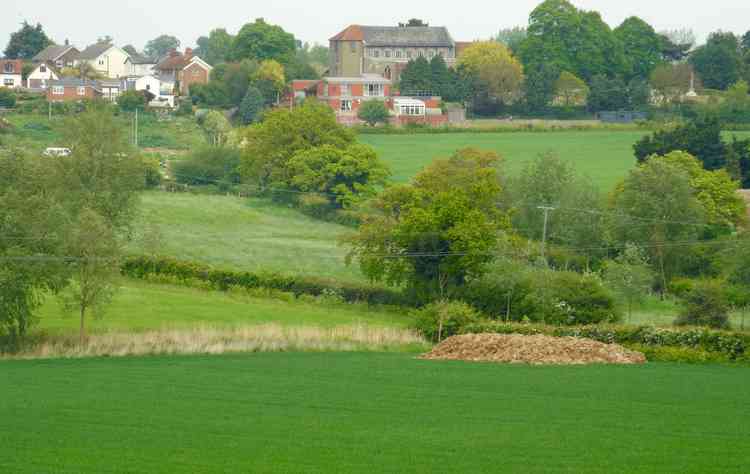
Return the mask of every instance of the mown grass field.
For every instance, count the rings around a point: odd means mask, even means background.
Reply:
[[[508,173],[515,174],[530,160],[543,153],[552,152],[573,165],[577,171],[588,176],[605,192],[610,191],[636,163],[632,146],[648,131],[557,131],[549,132],[469,133],[396,135],[360,135],[359,140],[374,147],[391,168],[395,182],[405,182],[436,158],[446,158],[459,148],[472,147],[495,151],[502,156]],[[728,139],[734,133],[739,137],[749,137],[750,132],[732,132],[726,134]]]
[[[351,281],[363,281],[357,265],[349,266],[345,264],[346,247],[339,245],[338,238],[353,230],[342,226],[325,222],[308,217],[295,210],[256,199],[244,199],[233,197],[150,192],[143,194],[141,215],[137,226],[140,230],[154,225],[162,234],[160,254],[185,260],[198,261],[218,266],[251,271],[272,271],[292,274],[325,277]],[[137,243],[130,249],[136,253],[146,250]]]
[[[241,294],[228,294],[169,285],[152,284],[124,279],[118,283],[119,291],[101,319],[89,318],[87,324],[90,332],[122,331],[139,332],[150,330],[191,328],[203,325],[214,327],[260,325],[271,323],[284,326],[303,326],[329,328],[343,325],[360,324],[376,327],[407,327],[409,320],[404,314],[371,308],[364,305],[325,305],[293,300],[289,301],[263,297],[252,297]],[[48,298],[39,313],[40,319],[39,329],[54,334],[76,334],[78,323],[77,316],[65,313],[57,298]]]
[[[750,471],[750,416],[746,395],[750,389],[750,369],[719,366],[684,366],[655,363],[640,367],[533,367],[418,361],[410,354],[376,354],[280,353],[213,357],[169,357],[67,360],[0,361],[0,420],[0,472],[15,473],[145,472],[156,473],[275,472],[365,473],[382,472],[666,473],[738,473]]]

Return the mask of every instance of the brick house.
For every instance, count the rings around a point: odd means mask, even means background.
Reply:
[[[214,68],[199,57],[194,55],[192,49],[187,48],[183,54],[173,50],[154,67],[155,71],[162,83],[171,83],[176,86],[179,82],[179,94],[184,95],[189,95],[190,86],[194,84],[208,84],[210,77],[210,72]]]
[[[13,88],[19,88],[23,87],[23,77],[22,73],[23,65],[23,61],[21,60],[0,59],[0,87]]]
[[[330,39],[329,74],[333,76],[353,77],[365,74],[378,74],[397,83],[408,62],[421,56],[429,60],[438,55],[443,57],[449,67],[456,63],[456,44],[446,27],[392,27],[352,25]]]
[[[58,70],[68,67],[74,67],[80,55],[80,51],[66,41],[64,45],[53,45],[49,46],[37,54],[32,60],[36,64],[45,63],[49,65],[52,65]]]
[[[51,102],[65,102],[87,100],[92,100],[103,96],[102,89],[98,81],[94,81],[85,79],[65,78],[63,79],[49,82],[47,90],[47,100]]]

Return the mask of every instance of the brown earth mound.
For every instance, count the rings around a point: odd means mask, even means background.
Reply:
[[[573,365],[596,364],[642,364],[646,362],[645,356],[641,353],[628,350],[618,345],[610,345],[587,339],[567,337],[561,338],[538,335],[533,336],[482,334],[451,337],[435,347],[432,352],[421,357],[430,360],[454,360],[484,362],[513,363],[537,365]]]

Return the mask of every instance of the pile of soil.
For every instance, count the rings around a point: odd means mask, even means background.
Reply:
[[[483,362],[512,363],[538,365],[574,365],[597,364],[643,364],[647,360],[642,353],[631,351],[619,345],[610,345],[587,339],[567,337],[561,338],[539,335],[533,336],[481,334],[454,336],[437,345],[431,352],[421,357],[428,360],[453,360]]]

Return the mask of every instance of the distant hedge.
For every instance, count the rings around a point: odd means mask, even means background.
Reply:
[[[209,284],[211,288],[222,291],[226,291],[233,287],[274,289],[295,294],[295,296],[306,295],[319,296],[334,292],[347,302],[361,302],[376,305],[405,305],[409,302],[402,293],[388,289],[327,280],[312,277],[290,276],[273,273],[259,273],[234,271],[217,269],[199,263],[187,262],[165,257],[155,257],[139,256],[126,259],[121,267],[121,273],[125,276],[138,279],[146,279],[150,276],[169,276],[185,282],[198,280]]]
[[[586,338],[609,344],[615,343],[631,347],[663,348],[667,347],[689,349],[724,355],[730,361],[746,359],[750,350],[750,334],[746,333],[713,330],[698,328],[658,328],[647,326],[591,326],[565,327],[496,322],[486,321],[465,326],[461,332],[465,334],[491,333],[496,334],[548,335],[558,337],[577,337]]]

